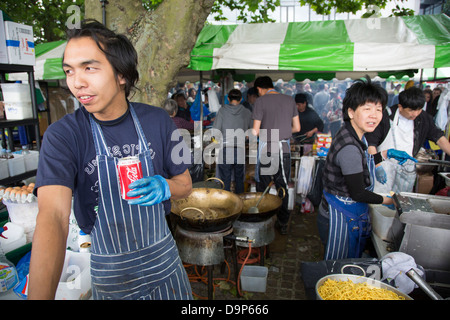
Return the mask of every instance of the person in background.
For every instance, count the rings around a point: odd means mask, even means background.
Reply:
[[[185,119],[176,115],[178,110],[178,106],[175,100],[171,99],[166,99],[163,104],[163,108],[169,115],[177,127],[177,128],[181,129],[185,129],[190,131],[194,131],[194,122],[188,121]]]
[[[247,99],[241,104],[245,105],[243,106],[252,112],[253,110],[253,106],[255,102],[258,97],[258,95],[255,88],[253,87],[252,87],[247,90]]]
[[[240,103],[242,95],[239,89],[231,89],[228,94],[228,99],[230,103],[220,108],[212,127],[220,131],[222,136],[220,157],[217,166],[219,172],[219,176],[224,183],[224,189],[230,192],[231,180],[231,175],[234,169],[235,193],[239,194],[244,192],[245,165],[245,134],[247,130],[251,128],[252,124],[251,112]]]
[[[340,128],[342,124],[342,103],[339,97],[337,92],[337,88],[330,88],[330,94],[331,98],[326,107],[327,113],[327,120],[329,127],[330,134],[333,138],[337,132]]]
[[[427,140],[430,140],[437,144],[445,153],[450,154],[450,143],[446,138],[443,131],[437,128],[431,115],[422,111],[426,100],[423,91],[416,87],[412,87],[399,93],[399,104],[388,108],[384,111],[382,120],[376,129],[371,133],[367,135],[367,140],[369,144],[369,153],[374,154],[381,152],[385,152],[388,157],[393,156],[400,152],[406,153],[411,161],[416,162],[414,158]],[[410,178],[411,183],[404,183],[405,181],[396,180],[402,184],[394,185],[397,176],[405,168],[413,167],[414,163],[396,159],[397,161],[392,160],[384,161],[378,165],[376,171],[377,182],[375,186],[375,191],[385,193],[390,191],[399,192],[411,192],[414,185],[415,177]],[[412,175],[415,169],[410,170]],[[398,150],[393,152],[391,149]]]
[[[191,121],[190,107],[187,103],[187,100],[185,95],[184,92],[177,92],[171,97],[177,102],[178,108],[178,110],[176,116],[184,119],[187,121]]]
[[[314,95],[313,102],[313,106],[318,115],[323,119],[327,118],[326,117],[326,112],[324,113],[325,108],[330,98],[330,97],[328,93],[325,89],[325,84],[321,83],[320,83],[318,87],[318,92]]]
[[[295,87],[295,94],[300,94],[300,93],[305,95],[307,99],[308,105],[308,106],[313,107],[313,96],[310,91],[309,91],[305,89],[306,85],[305,85],[301,82],[296,82]],[[309,84],[307,84],[308,86],[309,88]]]
[[[314,144],[315,134],[318,132],[323,132],[324,124],[322,120],[311,106],[308,106],[307,96],[303,93],[299,93],[295,95],[295,100],[298,112],[300,123],[300,131],[296,133],[293,133],[293,138],[304,144]]]
[[[189,107],[194,102],[196,94],[196,92],[195,88],[190,88],[188,91],[187,105],[188,103]]]
[[[432,94],[432,90],[427,88],[428,89],[424,89],[423,91],[425,98],[425,105],[424,109],[427,113],[428,111],[426,110],[431,110]]]
[[[327,156],[323,174],[323,183],[324,189],[321,203],[319,207],[317,220],[320,237],[325,247],[325,260],[330,260],[352,258],[360,258],[365,246],[365,241],[370,235],[371,229],[368,203],[392,205],[392,199],[372,192],[375,178],[375,162],[381,161],[381,156],[374,157],[368,153],[368,147],[365,134],[374,130],[382,119],[383,109],[387,102],[387,93],[382,87],[371,83],[370,78],[364,80],[358,80],[347,90],[343,103],[343,114],[344,124],[333,139]]]
[[[432,92],[431,103],[428,105],[427,106],[426,112],[432,116],[433,117],[435,117],[438,111],[438,103],[440,96],[442,92],[441,88],[437,87],[432,90]]]
[[[256,78],[254,84],[259,96],[255,103],[252,114],[253,120],[253,134],[259,137],[258,153],[257,162],[255,170],[256,192],[263,192],[272,180],[273,180],[277,189],[283,188],[287,192],[287,189],[290,176],[291,161],[290,156],[290,140],[292,133],[299,132],[301,128],[297,109],[294,98],[275,91],[271,77],[265,76]],[[288,209],[289,197],[287,193],[282,201],[282,205],[277,215],[277,219],[276,226],[281,234],[287,234],[290,215]]]
[[[63,58],[63,67],[69,89],[82,106],[74,112],[53,123],[46,131],[41,149],[34,193],[37,194],[39,211],[37,218],[30,263],[28,299],[54,299],[64,263],[73,195],[73,209],[79,228],[91,237],[90,267],[93,300],[137,299],[153,300],[172,299],[192,299],[192,292],[187,275],[165,217],[170,211],[170,199],[181,199],[189,195],[193,187],[188,169],[190,164],[178,163],[172,156],[172,150],[183,142],[174,123],[163,109],[140,103],[132,103],[127,100],[139,78],[137,67],[137,54],[131,43],[125,36],[116,34],[98,22],[89,20],[81,22],[81,28],[68,30],[68,39]],[[117,165],[120,158],[125,158],[131,156],[138,157],[142,166],[143,177],[129,184],[130,191],[126,195],[135,199],[124,200],[119,181]]]

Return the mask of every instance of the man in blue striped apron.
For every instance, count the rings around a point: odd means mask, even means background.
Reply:
[[[333,260],[349,258],[360,258],[363,251],[366,239],[370,236],[371,226],[368,208],[368,203],[392,204],[392,199],[372,192],[375,179],[375,162],[381,162],[383,157],[379,154],[373,156],[368,153],[368,147],[364,134],[374,130],[382,118],[382,113],[387,101],[387,92],[378,85],[372,84],[368,77],[366,81],[358,80],[347,90],[343,105],[344,124],[333,139],[327,157],[323,175],[324,190],[317,220],[319,229],[319,234],[325,246],[325,260]]]
[[[50,299],[54,298],[63,266],[72,196],[74,213],[80,228],[91,235],[91,270],[93,299],[192,299],[190,284],[165,218],[170,209],[170,198],[179,199],[189,195],[192,185],[187,164],[176,162],[176,146],[183,141],[171,119],[163,109],[137,103],[129,103],[127,98],[138,79],[137,67],[137,55],[130,41],[123,36],[117,35],[97,22],[83,22],[82,28],[69,31],[63,63],[69,89],[82,105],[80,109],[53,124],[46,132],[42,147],[36,183],[39,211],[33,243],[30,271],[29,299]],[[130,184],[129,197],[139,197],[128,201],[122,199],[117,173],[118,157],[137,156],[142,164],[143,178]]]

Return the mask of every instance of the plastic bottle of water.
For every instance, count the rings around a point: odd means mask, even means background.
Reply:
[[[25,155],[30,154],[30,152],[28,148],[28,146],[24,145],[22,147],[22,154]]]

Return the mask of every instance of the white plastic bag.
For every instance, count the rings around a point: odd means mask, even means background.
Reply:
[[[313,176],[315,161],[314,157],[310,156],[303,156],[300,161],[300,165],[298,170],[297,181],[297,194],[301,194],[305,196],[308,194],[312,186]]]

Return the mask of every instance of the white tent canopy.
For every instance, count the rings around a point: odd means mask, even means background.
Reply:
[[[437,68],[437,77],[446,77],[450,64],[450,18],[444,14],[401,17],[283,23],[224,25],[208,25],[203,28],[191,53],[190,65],[177,75],[178,82],[199,81],[199,70],[207,80],[219,73],[230,73],[236,81],[242,79],[250,81],[260,75],[269,75],[274,79],[282,79],[288,81],[294,79],[298,81],[323,79],[327,80],[336,79],[340,80],[359,78],[367,74],[372,77],[379,76],[383,79],[395,74],[398,79],[407,74],[418,81],[419,70],[424,69],[423,74],[431,74],[424,80],[431,80]],[[66,42],[61,41],[36,45],[35,80],[65,79],[62,68],[62,58]],[[27,80],[26,74],[9,74],[9,80]]]

